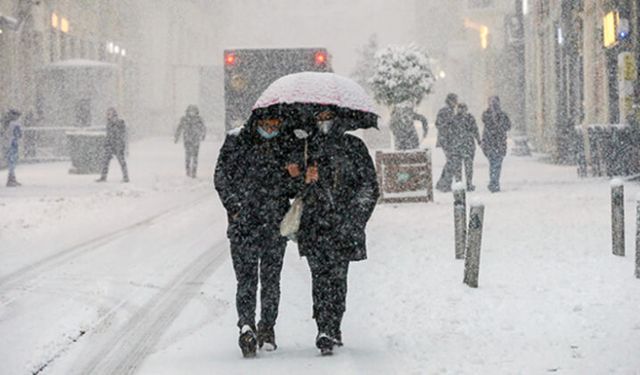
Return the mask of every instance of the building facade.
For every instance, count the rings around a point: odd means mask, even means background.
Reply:
[[[216,21],[222,14],[217,1],[195,0],[0,0],[0,15],[17,21],[17,26],[0,23],[0,110],[15,108],[38,115],[37,81],[38,71],[49,64],[72,60],[98,61],[116,64],[119,72],[118,97],[114,104],[137,132],[167,132],[172,129],[188,104],[198,104],[205,100],[200,97],[200,72],[203,67],[215,65],[221,58],[218,54]]]
[[[576,130],[584,132],[595,125],[636,123],[631,115],[638,100],[637,64],[638,60],[638,16],[639,0],[526,0],[526,11],[524,16],[526,61],[526,122],[528,135],[538,150],[548,154],[558,163],[574,163],[578,149],[583,149],[590,160],[590,142],[588,137],[584,137],[584,144],[576,144]],[[620,63],[625,63],[627,68],[619,69]]]

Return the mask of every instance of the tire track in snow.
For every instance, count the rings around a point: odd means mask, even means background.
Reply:
[[[57,252],[33,263],[25,266],[0,278],[0,307],[8,306],[16,299],[3,297],[10,291],[20,289],[25,293],[30,288],[22,288],[31,281],[36,281],[49,271],[54,269],[80,256],[87,255],[96,251],[116,239],[123,237],[132,232],[142,227],[150,225],[175,213],[187,210],[193,206],[208,198],[213,197],[209,192],[191,201],[162,211],[152,216],[125,227],[85,241]]]
[[[227,254],[227,240],[225,239],[213,245],[194,260],[179,274],[169,283],[167,288],[158,293],[146,304],[118,331],[95,350],[86,363],[73,367],[81,369],[74,373],[95,375],[106,374],[133,374],[187,304],[197,293],[201,289],[202,285],[217,269],[225,261]],[[109,314],[115,314],[115,309]]]

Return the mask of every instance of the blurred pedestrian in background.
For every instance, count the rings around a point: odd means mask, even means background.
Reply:
[[[437,115],[435,125],[438,131],[436,147],[441,147],[445,155],[446,161],[439,179],[436,185],[436,189],[443,192],[447,192],[451,191],[451,186],[453,178],[455,161],[452,159],[456,156],[452,152],[451,135],[452,129],[455,123],[456,112],[458,101],[457,94],[451,93],[447,95],[445,102],[446,106],[440,109]]]
[[[199,114],[198,106],[192,105],[188,105],[185,115],[181,119],[175,134],[175,143],[177,143],[182,134],[185,151],[185,163],[186,175],[189,177],[196,178],[197,171],[200,142],[204,140],[206,135],[206,128],[202,119]]]
[[[22,128],[19,120],[21,116],[21,112],[11,108],[3,117],[0,132],[0,148],[8,166],[8,177],[6,187],[16,187],[22,185],[16,180],[15,170],[19,156],[19,141],[22,137]]]
[[[451,149],[452,159],[454,164],[453,173],[457,181],[462,181],[462,168],[464,167],[466,186],[467,191],[474,191],[475,187],[472,182],[473,180],[473,163],[475,155],[476,143],[481,144],[479,132],[475,118],[468,111],[467,104],[459,103],[457,109],[456,115],[451,133]]]
[[[121,167],[123,177],[122,181],[126,183],[129,182],[129,178],[125,156],[125,152],[127,141],[127,130],[125,122],[119,118],[115,108],[109,108],[107,111],[106,137],[104,147],[104,154],[103,167],[100,178],[96,182],[106,182],[110,163],[112,157],[115,156]]]
[[[507,147],[507,133],[511,127],[511,122],[507,114],[501,108],[499,96],[493,96],[489,98],[488,109],[483,113],[482,118],[484,125],[481,147],[490,164],[490,182],[487,188],[492,192],[496,192],[500,191],[500,178],[503,160],[506,155]]]

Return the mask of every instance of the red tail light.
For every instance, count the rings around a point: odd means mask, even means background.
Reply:
[[[230,53],[226,53],[224,58],[225,64],[226,65],[234,65],[236,62],[236,56],[234,53],[228,52]]]
[[[326,64],[327,60],[327,56],[326,52],[323,51],[319,51],[315,53],[315,62],[317,65],[321,65]]]

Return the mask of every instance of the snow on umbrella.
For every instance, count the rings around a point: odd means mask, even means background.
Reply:
[[[372,99],[360,85],[348,78],[332,73],[310,72],[303,72],[288,75],[280,78],[272,83],[262,94],[258,99],[253,108],[254,111],[278,105],[293,105],[297,104],[327,106],[336,107],[338,117],[354,121],[349,121],[351,129],[377,127],[378,114]]]

